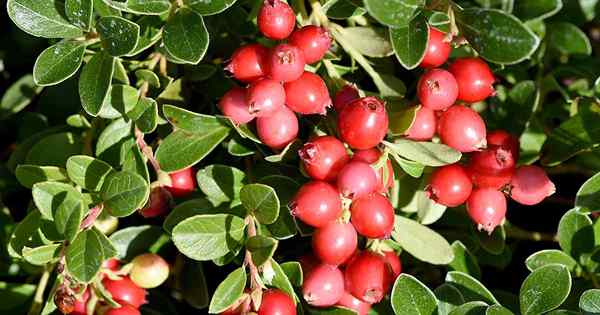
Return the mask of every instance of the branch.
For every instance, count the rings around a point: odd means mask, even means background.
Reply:
[[[42,309],[42,306],[44,302],[43,296],[49,280],[51,268],[47,264],[37,286],[33,302],[27,314],[28,315],[38,315]]]

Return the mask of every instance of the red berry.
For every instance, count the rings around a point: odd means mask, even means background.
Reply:
[[[325,307],[335,305],[341,298],[344,292],[344,277],[341,271],[337,267],[325,264],[321,264],[313,269],[304,280],[302,291],[304,299],[311,305],[321,307]]]
[[[236,124],[245,124],[251,121],[255,118],[255,115],[250,113],[248,104],[246,101],[246,90],[238,87],[234,87],[225,94],[221,99],[219,103],[219,107],[222,113],[229,118]]]
[[[312,247],[315,254],[323,263],[334,265],[340,265],[353,255],[357,247],[357,233],[352,224],[333,221],[315,231],[312,237]]]
[[[435,112],[431,109],[427,107],[423,106],[419,106],[419,108],[417,109],[415,118],[410,128],[406,132],[406,138],[419,141],[424,141],[431,140],[435,134],[437,129],[437,118]]]
[[[305,59],[303,52],[298,47],[288,44],[280,44],[272,49],[269,58],[269,74],[270,78],[276,81],[288,82],[296,80],[304,73]]]
[[[80,299],[76,300],[74,304],[74,308],[72,312],[68,313],[71,315],[87,315],[87,309],[86,311],[88,301],[90,297],[90,293],[89,288],[86,288],[86,289]]]
[[[353,101],[345,106],[339,114],[338,121],[338,127],[342,140],[349,144],[353,149],[368,149],[376,146],[383,140],[387,132],[388,126],[388,116],[383,102],[374,97],[364,97]]]
[[[305,71],[297,80],[290,82],[284,84],[286,96],[286,105],[295,112],[302,114],[318,114],[325,115],[328,109],[332,104],[327,87],[321,77],[313,73]]]
[[[355,199],[369,194],[377,189],[379,182],[375,170],[367,163],[357,160],[353,160],[345,165],[339,172],[337,180],[337,186],[340,193],[345,197],[351,199]]]
[[[117,271],[119,270],[121,265],[119,260],[115,258],[110,258],[112,259],[105,260],[102,264],[102,268],[107,269],[113,271]]]
[[[386,238],[390,236],[394,225],[394,210],[388,199],[384,196],[378,193],[374,193],[360,198],[353,201],[350,208],[351,214],[351,221],[356,230],[359,234],[369,238]]]
[[[390,269],[386,266],[385,262],[381,256],[372,252],[364,251],[357,256],[351,261],[348,264],[345,271],[345,279],[346,289],[354,296],[365,302],[373,304],[381,301],[387,291],[386,282],[390,274]]]
[[[344,106],[360,97],[359,92],[354,85],[346,85],[336,93],[333,103],[334,108],[338,114],[342,110]]]
[[[249,112],[257,117],[266,117],[272,115],[284,106],[286,97],[284,88],[279,82],[269,79],[261,79],[252,83],[251,83],[246,92],[246,101],[248,105]]]
[[[484,173],[479,171],[469,166],[466,170],[470,176],[474,187],[485,188],[492,188],[497,190],[501,190],[501,189],[509,184],[515,171],[514,167],[505,171],[496,173]]]
[[[136,308],[138,308],[147,302],[145,298],[146,294],[146,290],[138,286],[128,277],[123,277],[122,279],[116,280],[112,280],[109,278],[104,278],[102,282],[105,289],[110,293],[112,297],[116,302],[121,303],[129,304]]]
[[[394,182],[394,174],[393,167],[389,158],[386,162],[386,165],[380,168],[375,172],[377,179],[378,185],[376,190],[381,193],[385,193],[390,189]],[[379,149],[375,148],[363,150],[355,150],[351,160],[357,161],[361,161],[369,164],[373,164],[377,162],[380,158],[382,153]],[[384,183],[384,175],[387,171],[387,182]]]
[[[171,173],[170,172],[171,185],[166,187],[169,191],[173,197],[179,198],[187,196],[195,191],[196,185],[196,181],[194,172],[193,168],[190,167],[185,169]]]
[[[263,143],[273,149],[281,149],[285,147],[296,138],[299,129],[298,120],[295,114],[290,110],[284,106],[270,116],[257,118],[256,126],[258,135]]]
[[[355,297],[350,293],[346,291],[342,296],[339,302],[338,300],[337,306],[347,308],[354,311],[359,315],[367,315],[371,309],[371,304],[364,302],[359,299]]]
[[[487,144],[490,146],[497,146],[505,148],[510,150],[515,161],[518,161],[519,157],[519,153],[520,147],[519,139],[504,130],[495,130],[487,133]]]
[[[267,68],[268,49],[260,44],[250,44],[238,48],[233,54],[230,61],[225,70],[231,73],[238,80],[245,82],[251,82],[260,78],[267,74],[268,66]]]
[[[426,190],[429,195],[429,198],[440,204],[450,207],[455,207],[464,203],[468,198],[472,190],[472,183],[465,169],[460,164],[454,164],[441,167],[437,169],[432,173],[429,184]]]
[[[444,110],[453,105],[457,99],[458,91],[458,85],[456,80],[450,72],[442,69],[431,69],[424,73],[420,78],[417,87],[417,95],[422,105],[433,110]]]
[[[291,297],[285,293],[277,289],[272,289],[264,292],[262,296],[262,300],[258,311],[258,315],[296,315],[296,308],[294,303]]]
[[[152,189],[149,199],[147,203],[139,212],[142,216],[146,218],[150,218],[160,216],[166,214],[170,209],[171,199],[171,195],[167,189],[161,186],[159,186]]]
[[[281,40],[287,38],[292,32],[295,26],[295,16],[291,7],[286,3],[280,0],[264,0],[263,4],[258,14],[257,23],[260,31],[265,37],[276,40]]]
[[[326,29],[312,25],[307,25],[293,32],[289,39],[289,43],[299,48],[303,51],[307,65],[321,60],[329,49],[332,41],[330,36]]]
[[[342,211],[342,203],[337,189],[327,182],[321,181],[312,181],[303,185],[298,191],[289,205],[290,210],[292,215],[296,217],[306,224],[315,227],[321,227],[338,218]]]
[[[446,34],[430,26],[429,31],[429,38],[425,54],[420,66],[424,68],[433,68],[438,67],[445,63],[449,56],[452,50],[450,43],[445,41]]]
[[[385,251],[382,257],[390,271],[389,276],[386,280],[386,286],[389,291],[393,285],[396,279],[401,273],[402,269],[400,260],[396,253],[392,251]]]
[[[302,161],[304,168],[308,175],[314,179],[320,180],[331,181],[336,179],[339,172],[350,159],[342,142],[336,138],[331,136],[319,136],[305,143],[303,147],[297,152]]]
[[[136,308],[130,305],[126,304],[125,304],[118,308],[112,308],[105,312],[104,315],[141,315],[140,311]]]
[[[478,113],[471,109],[465,106],[455,105],[444,111],[438,121],[438,133],[443,143],[461,152],[470,152],[477,151],[486,147],[486,127],[484,121]]]
[[[320,264],[320,261],[311,253],[300,256],[298,260],[305,275],[309,274],[312,270],[313,269]]]
[[[511,151],[507,148],[496,146],[488,146],[487,149],[473,153],[469,165],[475,171],[492,174],[503,172],[514,168],[516,164],[516,161],[513,156]]]
[[[153,288],[157,287],[167,280],[169,273],[169,265],[161,256],[151,253],[147,253],[135,257],[131,263],[132,267],[129,275],[132,281],[137,285],[143,288]]]
[[[470,57],[472,58],[461,58],[457,59],[450,65],[448,69],[454,76],[458,84],[458,99],[467,102],[479,102],[494,94],[493,84],[495,80],[494,76],[486,62],[478,58]]]
[[[473,190],[473,191],[467,201],[467,211],[472,220],[477,223],[480,230],[482,229],[490,233],[494,230],[496,226],[500,224],[505,217],[507,207],[506,198],[503,193],[492,188],[481,188]]]
[[[556,191],[555,185],[553,183],[548,177],[543,169],[537,166],[527,165],[529,166],[522,166],[517,168],[512,178],[510,194],[511,198],[519,203],[526,205],[534,205],[539,203]]]

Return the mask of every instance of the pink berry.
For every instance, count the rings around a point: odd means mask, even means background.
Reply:
[[[285,147],[296,138],[299,129],[298,120],[295,114],[285,106],[269,116],[263,117],[258,117],[256,122],[257,134],[263,143],[273,149],[281,149]]]
[[[390,271],[382,257],[382,256],[368,251],[364,251],[349,262],[344,273],[346,286],[347,290],[354,296],[365,302],[373,304],[382,300],[387,291],[386,282],[390,275]]]
[[[141,209],[139,209],[139,212],[143,217],[148,218],[157,217],[166,214],[170,210],[172,199],[171,195],[167,189],[161,186],[159,186],[152,189],[149,199],[146,205]]]
[[[453,105],[457,99],[458,91],[458,85],[456,80],[450,72],[442,69],[431,69],[424,73],[419,80],[417,87],[417,91],[418,97],[422,105],[433,110],[444,110]]]
[[[416,112],[415,120],[411,126],[406,132],[406,138],[419,141],[424,141],[431,140],[435,134],[437,129],[437,118],[435,112],[431,109],[427,107],[423,106],[419,106]]]
[[[337,267],[325,264],[321,264],[313,269],[304,280],[302,291],[304,299],[311,305],[319,307],[325,307],[335,305],[341,298],[344,292],[344,276],[340,270]]]
[[[554,183],[549,179],[544,170],[540,167],[531,165],[523,166],[517,168],[512,178],[510,194],[511,198],[519,203],[526,205],[534,205],[539,203],[549,196],[553,194],[556,190]]]
[[[368,315],[371,308],[371,304],[364,302],[359,299],[355,297],[350,293],[346,291],[343,295],[341,299],[338,301],[337,306],[347,308],[354,311],[359,315]]]
[[[383,258],[387,265],[391,268],[393,279],[394,280],[401,274],[402,270],[401,262],[400,259],[397,254],[393,251],[385,251],[384,254]]]
[[[276,81],[288,82],[296,80],[304,73],[305,59],[303,52],[298,47],[288,44],[279,44],[271,50],[269,61],[269,74],[270,78]]]
[[[479,102],[494,94],[493,84],[495,80],[494,76],[486,62],[485,62],[479,58],[458,58],[449,67],[448,69],[454,76],[458,84],[458,99],[467,102]]]
[[[246,90],[238,87],[234,87],[225,94],[221,99],[219,103],[219,107],[222,113],[229,118],[236,124],[245,124],[253,120],[256,116],[249,112],[249,107],[246,101]]]
[[[356,230],[359,234],[369,238],[388,238],[391,234],[394,224],[394,210],[388,199],[382,195],[377,193],[373,193],[357,199],[353,201],[350,208],[351,214],[351,221]]]
[[[346,165],[350,159],[342,142],[336,138],[331,136],[319,136],[305,143],[303,147],[297,152],[300,158],[307,174],[314,179],[320,180],[331,181],[336,179],[340,170]]]
[[[280,0],[264,0],[263,4],[258,14],[257,23],[260,31],[265,37],[276,40],[281,40],[287,38],[292,32],[295,26],[295,16],[291,7],[286,3]]]
[[[238,80],[245,82],[252,82],[266,75],[268,68],[267,64],[268,52],[267,48],[259,44],[250,44],[238,48],[233,54],[230,61],[225,70],[232,74]]]
[[[283,107],[285,103],[285,91],[283,87],[279,82],[269,79],[261,79],[252,83],[251,83],[246,92],[246,101],[248,105],[249,112],[257,117],[266,117],[272,115]]]
[[[90,290],[91,289],[87,288],[86,289],[83,293],[80,299],[76,300],[75,302],[73,311],[68,314],[72,315],[87,315],[87,304],[89,300],[90,296]]]
[[[478,113],[471,109],[465,106],[455,105],[444,111],[438,121],[438,133],[443,143],[461,152],[470,152],[477,151],[486,147],[486,127],[484,121]]]
[[[104,278],[102,281],[104,288],[110,293],[112,297],[116,302],[121,303],[132,305],[133,307],[138,308],[147,302],[145,298],[147,291],[144,289],[138,286],[128,277],[123,277],[122,279],[116,280],[112,280],[109,278]]]
[[[506,198],[503,193],[492,188],[481,188],[473,190],[473,191],[467,201],[467,211],[472,220],[477,224],[479,229],[482,229],[490,233],[500,224],[501,224],[506,214],[507,205]]]
[[[339,172],[337,180],[337,186],[340,193],[347,198],[354,199],[367,195],[376,190],[379,182],[375,171],[369,164],[361,161],[351,161],[344,166]]]
[[[277,289],[271,289],[264,292],[262,296],[262,300],[258,311],[258,315],[296,315],[296,307],[291,297],[282,291]]]
[[[326,29],[312,25],[307,25],[293,32],[289,40],[290,44],[295,45],[303,51],[307,64],[311,64],[321,60],[329,49],[332,41],[330,36]]]
[[[445,63],[449,56],[452,50],[452,48],[449,42],[445,41],[446,34],[436,29],[437,28],[429,27],[429,38],[425,54],[420,66],[424,68],[433,68],[438,67]]]
[[[327,182],[321,181],[312,181],[303,185],[298,191],[289,205],[290,210],[292,215],[296,217],[306,224],[315,227],[321,227],[333,221],[339,217],[342,211],[342,203],[337,189]]]
[[[487,133],[487,144],[490,146],[498,146],[510,150],[515,161],[518,161],[519,157],[519,153],[520,147],[519,139],[504,130],[495,130]]]
[[[196,187],[196,180],[193,167],[190,167],[185,169],[171,173],[169,174],[171,181],[171,185],[166,187],[173,197],[179,198],[188,196],[195,191]]]
[[[357,247],[357,233],[352,224],[333,221],[315,231],[312,237],[312,247],[315,254],[323,263],[334,265],[340,265],[353,255]]]
[[[377,179],[378,185],[376,191],[381,193],[385,193],[393,186],[394,180],[394,173],[392,164],[389,158],[384,165],[375,172]],[[380,158],[382,153],[379,149],[375,148],[363,150],[355,150],[351,160],[357,161],[361,161],[372,165],[377,162]],[[384,175],[387,171],[387,181],[384,180],[385,176]]]
[[[333,103],[334,108],[339,114],[343,108],[347,104],[361,97],[357,89],[354,85],[346,85],[336,93]]]
[[[297,80],[285,83],[284,85],[286,96],[286,104],[289,108],[298,113],[307,115],[310,114],[318,114],[325,115],[328,109],[332,104],[327,87],[321,77],[313,73],[305,71]]]
[[[472,183],[470,178],[464,168],[458,164],[453,164],[440,167],[433,172],[430,179],[430,182],[426,190],[429,195],[429,198],[440,204],[450,207],[455,207],[464,203],[468,198],[472,190]]]
[[[345,106],[338,116],[338,128],[340,133],[341,139],[350,145],[354,149],[369,149],[374,147],[380,143],[387,134],[388,124],[388,116],[383,102],[374,97],[364,97],[353,101]]]

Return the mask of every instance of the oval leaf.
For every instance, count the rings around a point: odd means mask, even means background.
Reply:
[[[401,274],[396,280],[393,287],[391,295],[391,302],[394,313],[399,315],[410,314],[421,315],[436,314],[437,306],[437,301],[433,292],[426,286],[413,276],[406,274]]]
[[[177,130],[165,138],[156,151],[156,158],[164,171],[171,172],[177,171],[193,165],[204,158],[207,155],[222,141],[227,137],[230,129],[225,126],[221,126],[208,130],[204,134],[191,133],[184,130]]]
[[[186,8],[182,8],[177,11],[175,15],[170,18],[164,28],[163,33],[163,40],[167,51],[176,58],[184,62],[195,64],[200,62],[207,50],[209,42],[209,35],[204,23],[202,16],[191,10]]]
[[[105,178],[113,171],[112,167],[103,161],[94,158],[90,156],[80,155],[73,156],[68,159],[66,164],[69,177],[74,183],[88,190],[94,191],[98,191],[102,188]]]
[[[93,0],[65,0],[65,14],[67,18],[72,24],[77,26],[85,31],[89,31],[92,24],[93,10]]]
[[[243,294],[246,284],[247,275],[246,274],[245,267],[240,267],[228,275],[223,282],[221,282],[215,291],[212,297],[209,308],[209,313],[214,314],[222,312],[237,301]]]
[[[451,271],[447,273],[445,280],[451,284],[460,291],[464,298],[466,302],[473,301],[483,301],[490,304],[500,304],[497,300],[489,290],[480,282],[476,279],[469,275],[465,273],[456,271]]]
[[[364,3],[369,14],[381,23],[393,27],[401,27],[407,25],[422,6],[425,4],[425,0],[365,0]]]
[[[62,182],[68,180],[67,175],[64,169],[58,167],[50,166],[39,166],[33,165],[21,164],[16,168],[15,175],[20,184],[28,188],[32,188],[34,184],[41,182],[50,181],[60,181]]]
[[[240,192],[240,199],[245,208],[256,216],[259,222],[265,224],[270,224],[276,221],[279,215],[279,211],[280,205],[279,200],[275,191],[272,187],[262,184],[252,184],[243,186]]]
[[[587,212],[595,210],[600,209],[600,172],[587,180],[579,189],[576,195],[575,206],[582,208],[579,210]]]
[[[65,239],[70,240],[75,236],[79,229],[79,226],[83,216],[83,210],[82,195],[73,187],[67,184],[55,182],[43,182],[34,185],[32,189],[33,201],[45,218],[53,220],[56,227],[57,232],[61,234]]]
[[[35,63],[33,71],[33,77],[36,84],[42,86],[55,85],[69,78],[78,70],[82,63],[85,49],[85,45],[83,42],[69,41],[62,41],[47,48],[39,55]]]
[[[446,265],[453,261],[454,255],[451,246],[443,237],[433,230],[410,219],[400,216],[396,216],[395,221],[395,227],[392,235],[393,239],[399,243],[401,247],[416,258],[423,261],[438,265]]]
[[[48,0],[44,1],[34,0],[7,0],[7,6],[8,14],[12,21],[22,30],[34,36],[49,38],[71,38],[81,36],[82,32],[79,28],[71,24],[64,16],[64,2],[57,0]]]
[[[135,173],[128,171],[113,172],[107,177],[101,190],[101,194],[105,207],[113,216],[120,217],[128,216],[144,205],[148,199],[150,191],[149,185],[143,177]]]
[[[228,202],[240,199],[239,198],[240,191],[246,180],[246,176],[244,172],[236,168],[224,165],[215,164],[206,167],[198,171],[196,176],[198,184],[201,190],[213,204],[217,205],[224,202]]]
[[[115,58],[104,53],[96,53],[85,66],[84,66],[79,79],[79,93],[82,105],[86,112],[93,116],[97,116],[102,109],[102,106],[108,94],[113,75],[113,73],[115,62]]]
[[[549,38],[550,46],[564,55],[570,55],[574,54],[585,55],[590,55],[592,51],[592,46],[586,34],[575,25],[567,22],[561,22],[559,23],[553,23],[548,26]]]
[[[100,35],[103,48],[112,56],[122,56],[132,52],[137,45],[140,35],[140,26],[135,23],[123,18],[114,16],[107,17],[101,17],[97,22],[96,27]]]
[[[22,77],[11,85],[4,93],[0,102],[0,119],[6,118],[20,111],[30,104],[33,98],[42,91],[43,88],[36,85],[32,75],[29,74]]]
[[[403,139],[398,139],[393,143],[385,142],[385,145],[389,148],[396,154],[405,158],[426,166],[432,166],[437,167],[455,163],[460,160],[461,156],[462,156],[460,152],[446,145],[429,142],[420,142]]]
[[[68,247],[65,256],[67,269],[72,276],[79,281],[86,283],[91,281],[99,271],[104,259],[104,254],[102,242],[96,231],[93,229],[82,231]]]
[[[541,267],[551,264],[560,264],[565,266],[570,270],[574,270],[577,264],[577,262],[570,256],[561,251],[557,250],[543,250],[535,253],[531,255],[526,259],[525,263],[527,267],[531,272]]]
[[[390,40],[397,58],[401,65],[408,70],[416,68],[421,62],[424,57],[429,39],[429,28],[426,20],[423,15],[419,15],[411,21],[411,22],[404,26],[396,28],[390,28]]]
[[[600,314],[600,289],[591,289],[584,292],[581,296],[579,302],[579,307],[583,312],[585,314]]]
[[[223,12],[234,4],[238,0],[183,0],[184,4],[192,8],[196,13],[203,15],[211,15]]]
[[[391,55],[393,52],[392,44],[390,42],[387,29],[372,27],[348,27],[340,29],[352,47],[365,56],[379,58],[385,57]]]
[[[574,257],[578,257],[584,253],[590,253],[594,250],[595,238],[591,219],[585,214],[577,212],[574,208],[565,213],[559,222],[558,230],[557,234],[560,246],[564,252],[569,254]]]
[[[525,279],[521,287],[519,295],[521,314],[526,315],[541,314],[552,310],[560,306],[567,297],[571,289],[571,276],[568,270],[564,265],[552,264],[538,268]]]

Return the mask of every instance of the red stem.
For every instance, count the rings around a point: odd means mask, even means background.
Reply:
[[[152,165],[157,175],[158,174],[159,174],[161,170],[159,164],[155,158],[151,147],[145,142],[144,137],[144,135],[136,126],[135,130],[136,138],[136,142],[140,149],[140,150]]]
[[[101,213],[104,207],[103,203],[101,203],[97,205],[90,209],[86,216],[83,220],[80,225],[80,229],[86,229],[90,227],[94,224],[95,221]]]

